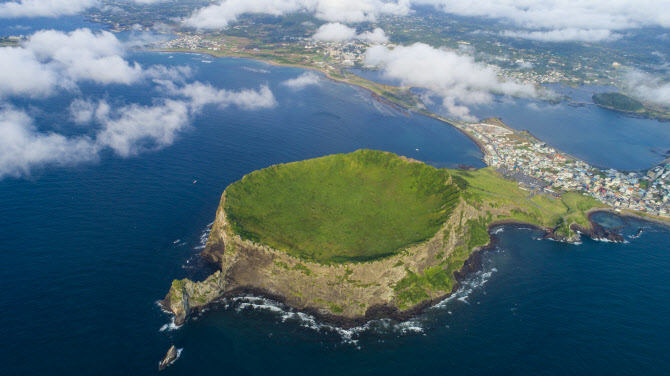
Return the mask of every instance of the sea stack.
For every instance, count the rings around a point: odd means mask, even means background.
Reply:
[[[164,369],[176,361],[176,360],[178,356],[178,351],[174,345],[172,345],[168,351],[165,356],[159,364],[159,371]]]

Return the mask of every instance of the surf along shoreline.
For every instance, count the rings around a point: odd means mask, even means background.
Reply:
[[[398,321],[406,321],[420,314],[425,310],[442,302],[457,293],[466,279],[482,269],[482,255],[486,252],[495,248],[498,241],[491,230],[496,227],[502,226],[516,228],[522,227],[544,232],[544,236],[548,234],[547,229],[530,223],[516,220],[499,220],[488,224],[489,242],[485,245],[479,247],[472,252],[460,269],[454,272],[455,282],[454,287],[450,293],[426,301],[407,310],[400,311],[395,307],[383,305],[371,307],[365,318],[357,319],[351,319],[341,316],[326,314],[318,310],[306,308],[297,310],[306,313],[325,323],[344,328],[350,328],[360,326],[372,320],[383,318],[388,318]],[[165,53],[186,53],[207,55],[216,58],[224,57],[253,60],[276,66],[288,67],[304,69],[321,73],[328,79],[362,88],[409,112],[433,118],[455,128],[475,143],[485,156],[487,152],[486,145],[472,134],[447,119],[425,109],[419,110],[410,107],[405,103],[388,98],[377,91],[388,85],[379,84],[354,76],[370,85],[369,86],[350,80],[345,77],[334,76],[327,70],[305,65],[281,63],[272,60],[258,59],[249,56],[219,55],[205,51],[197,50],[192,51],[183,50],[155,49],[150,51]],[[226,297],[254,296],[265,297],[283,304],[286,299],[259,288],[251,288],[247,287],[230,291],[224,294],[218,299],[211,303],[216,304]],[[589,211],[588,216],[589,222],[594,223],[591,219],[591,215],[597,212],[607,212],[615,215],[626,216],[663,225],[670,227],[670,221],[659,218],[647,217],[629,211],[617,212],[612,208],[599,208]],[[195,309],[192,313],[196,314],[199,310]]]

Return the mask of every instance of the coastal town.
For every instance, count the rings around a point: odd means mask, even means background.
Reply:
[[[368,48],[379,43],[356,39],[342,42],[327,42],[305,37],[284,36],[280,42],[269,45],[260,45],[247,39],[233,37],[225,35],[206,35],[188,32],[177,32],[177,38],[157,43],[153,47],[158,49],[171,50],[209,51],[215,54],[256,55],[272,53],[276,57],[286,58],[295,62],[336,70],[347,67],[376,68],[365,64],[365,53]],[[493,68],[497,71],[500,78],[526,84],[556,83],[560,82],[573,84],[581,82],[579,78],[567,74],[563,71],[551,68],[542,74],[529,69],[503,68],[493,62],[485,62],[486,65]],[[504,62],[508,65],[517,66],[532,66],[534,59],[526,60],[519,58]],[[391,43],[380,43],[385,47],[394,48],[397,44]],[[589,83],[599,83],[598,79],[593,78]],[[459,41],[459,44],[467,45],[467,41]],[[232,28],[243,28],[243,25]]]
[[[512,130],[496,119],[491,119],[481,123],[454,123],[458,128],[475,138],[477,142],[485,153],[484,161],[507,178],[516,180],[522,188],[534,193],[543,193],[557,197],[568,191],[579,191],[592,196],[598,200],[619,210],[626,209],[643,212],[653,215],[670,218],[670,159],[644,172],[621,172],[614,169],[601,169],[559,152],[553,148],[529,135]]]
[[[447,121],[469,135],[477,142],[485,153],[485,162],[507,178],[517,181],[521,187],[535,193],[542,193],[559,198],[565,191],[581,191],[618,210],[627,209],[670,218],[670,160],[646,171],[623,172],[612,169],[601,169],[558,151],[528,134],[513,130],[496,120],[492,120],[487,123],[471,123]],[[279,45],[280,49],[249,44],[243,39],[224,36],[207,36],[185,33],[176,38],[158,43],[153,48],[169,50],[209,51],[214,54],[231,55],[260,55],[273,51],[274,57],[299,58],[301,63],[335,71],[348,67],[374,68],[365,65],[365,50],[375,43],[366,41],[354,40],[343,42],[326,42],[300,37],[286,37]],[[543,75],[532,72],[519,73],[500,69],[499,76],[525,83],[560,82],[570,79],[556,71],[550,71]],[[384,46],[395,47],[390,42]]]

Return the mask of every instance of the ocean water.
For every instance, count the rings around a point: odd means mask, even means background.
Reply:
[[[670,123],[636,117],[608,110],[594,105],[591,97],[595,92],[616,91],[614,87],[588,85],[578,88],[571,88],[561,84],[547,84],[548,88],[559,94],[568,96],[573,101],[565,101],[555,104],[533,99],[515,98],[507,96],[494,96],[493,102],[475,106],[470,106],[471,114],[477,118],[499,117],[509,126],[518,130],[527,130],[541,140],[564,152],[601,167],[628,170],[647,169],[670,156]],[[387,78],[379,71],[351,69],[351,72],[371,80],[391,85],[400,85],[399,81]],[[448,112],[442,107],[440,98],[430,96],[425,89],[415,89],[413,91],[431,99],[425,102],[428,108],[435,112],[449,117]]]
[[[211,372],[240,375],[387,374],[453,373],[460,374],[665,374],[669,368],[670,308],[670,231],[663,227],[599,214],[598,221],[625,232],[629,243],[615,244],[586,240],[579,246],[536,240],[534,231],[510,227],[494,229],[498,247],[485,254],[483,269],[468,279],[458,294],[407,323],[377,321],[351,331],[330,327],[265,299],[254,297],[225,300],[176,330],[170,325],[171,316],[161,311],[155,302],[165,296],[173,278],[202,278],[210,272],[198,257],[223,189],[247,173],[265,166],[367,147],[392,151],[440,166],[482,165],[480,152],[464,135],[433,119],[399,113],[376,102],[365,91],[325,80],[319,85],[294,93],[280,83],[304,72],[241,59],[213,59],[202,55],[134,52],[129,58],[141,63],[190,66],[194,79],[231,89],[269,85],[278,100],[278,108],[251,112],[234,109],[207,108],[170,147],[126,159],[107,153],[97,162],[36,170],[27,178],[0,180],[0,310],[2,314],[0,368],[4,375],[69,374],[157,374],[157,364],[172,343],[182,350],[179,359],[161,374],[200,374]],[[31,106],[38,128],[74,134],[87,131],[71,126],[66,107],[80,93],[66,93],[54,99],[11,100],[16,106]],[[156,88],[150,83],[135,86],[81,87],[87,98],[106,98],[113,103],[150,103]],[[640,226],[645,230],[639,238],[630,238]]]
[[[537,138],[562,151],[600,167],[624,170],[634,170],[647,169],[664,159],[670,157],[670,122],[662,122],[655,120],[638,118],[602,108],[593,104],[591,97],[594,92],[611,91],[610,87],[590,86],[579,89],[574,89],[560,85],[548,85],[556,92],[570,97],[577,103],[565,101],[553,104],[537,100],[496,96],[494,102],[471,108],[472,114],[478,118],[499,117],[509,126],[518,130],[527,130]],[[428,107],[438,112],[443,111],[434,104]]]

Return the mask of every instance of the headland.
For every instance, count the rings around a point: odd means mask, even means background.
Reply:
[[[249,174],[225,189],[202,256],[219,269],[204,281],[175,280],[162,303],[165,309],[175,314],[175,323],[181,325],[195,312],[224,297],[250,293],[266,296],[340,326],[350,327],[381,317],[405,319],[442,300],[457,290],[459,280],[476,268],[478,253],[490,245],[489,227],[506,223],[530,224],[544,230],[547,237],[560,241],[579,242],[579,232],[594,236],[602,236],[588,219],[588,210],[605,206],[591,197],[577,193],[566,194],[559,198],[530,194],[489,167],[474,171],[439,169],[388,152],[369,150],[361,150],[348,154],[339,154],[298,162],[273,166]]]

